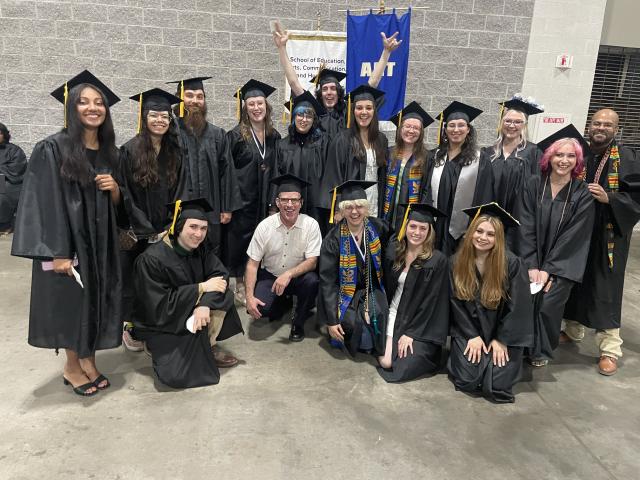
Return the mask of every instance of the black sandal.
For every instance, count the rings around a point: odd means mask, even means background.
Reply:
[[[110,383],[107,377],[106,378],[103,374],[99,374],[99,375],[92,383],[92,385],[96,387],[99,390],[104,390],[110,387]],[[106,381],[106,385],[102,386],[98,386],[105,381]]]
[[[96,387],[96,385],[92,382],[87,383],[76,387],[68,380],[63,376],[63,381],[64,385],[70,385],[72,388],[74,393],[81,396],[85,397],[89,397],[94,395],[98,393],[98,389],[92,392],[88,392],[89,389]]]

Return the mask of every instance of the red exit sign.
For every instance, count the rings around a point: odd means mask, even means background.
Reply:
[[[543,123],[552,124],[560,124],[565,123],[565,118],[563,117],[547,117],[543,118]]]

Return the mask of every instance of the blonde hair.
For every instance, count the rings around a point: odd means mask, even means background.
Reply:
[[[341,213],[349,207],[354,205],[358,207],[365,207],[366,211],[366,216],[370,215],[369,214],[369,203],[367,199],[358,199],[354,200],[346,200],[339,202],[338,206]]]
[[[519,134],[520,140],[516,149],[516,153],[524,149],[527,145],[528,129],[528,115],[520,110],[506,108],[500,120],[500,124],[497,138],[493,145],[494,149],[494,153],[491,157],[491,161],[494,161],[502,155],[504,141],[504,137],[502,132],[504,119],[507,114],[511,112],[515,112],[521,114],[524,121],[523,126]]]
[[[427,223],[429,230],[426,238],[422,245],[422,249],[417,258],[418,260],[423,261],[427,260],[432,257],[434,248],[435,238],[435,228],[429,223]],[[407,235],[405,234],[402,240],[398,240],[393,266],[393,270],[396,271],[400,270],[405,264],[406,253],[408,246]],[[419,264],[416,268],[422,268]]]
[[[480,289],[480,303],[487,309],[496,310],[501,302],[508,298],[507,287],[508,274],[504,233],[504,229],[500,220],[495,217],[482,214],[472,221],[456,254],[453,261],[453,272],[454,294],[456,298],[466,301],[474,301]],[[476,252],[472,242],[473,234],[482,222],[488,222],[495,228],[495,243],[486,260],[484,272],[482,276],[482,286],[480,287],[476,272]]]

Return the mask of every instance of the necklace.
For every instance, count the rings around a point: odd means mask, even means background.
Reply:
[[[263,161],[265,159],[266,151],[266,131],[264,127],[263,128],[263,137],[264,145],[261,145],[261,144],[258,139],[253,128],[253,126],[251,126],[251,131],[254,142]]]

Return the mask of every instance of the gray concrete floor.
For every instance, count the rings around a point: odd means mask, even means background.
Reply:
[[[638,413],[640,362],[640,241],[635,239],[627,273],[623,329],[625,356],[618,374],[608,378],[597,374],[593,333],[582,344],[560,347],[556,361],[545,369],[524,372],[530,380],[518,385],[515,405],[496,405],[455,392],[445,374],[400,385],[386,384],[376,373],[371,360],[362,355],[353,362],[329,347],[320,333],[311,333],[300,345],[287,342],[288,327],[279,323],[250,323],[242,312],[247,334],[224,343],[244,362],[224,373],[218,386],[180,391],[167,390],[154,381],[149,357],[119,349],[98,353],[98,367],[110,377],[113,387],[92,398],[82,399],[61,384],[62,356],[27,345],[30,262],[9,256],[10,237],[0,239],[0,329],[2,394],[0,398],[0,478],[188,479],[213,478],[238,479],[378,479],[397,478],[448,479],[640,479],[640,417]]]

